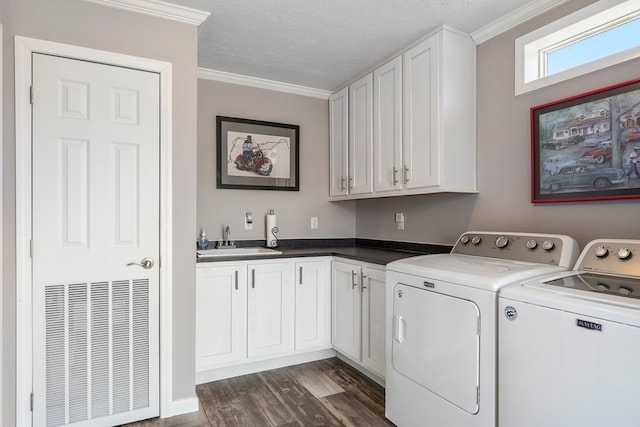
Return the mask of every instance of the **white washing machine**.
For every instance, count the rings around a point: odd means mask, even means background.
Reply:
[[[566,270],[572,267],[579,253],[576,242],[568,236],[501,232],[467,232],[460,237],[449,254],[419,256],[393,262],[387,265],[387,308],[386,417],[400,427],[487,427],[496,425],[496,346],[497,290],[503,286],[520,282],[527,279]]]
[[[504,288],[499,293],[499,427],[558,427],[562,426],[597,427],[607,426],[626,427],[640,427],[640,413],[638,406],[640,395],[640,240],[600,240],[591,241],[582,252],[574,270]]]

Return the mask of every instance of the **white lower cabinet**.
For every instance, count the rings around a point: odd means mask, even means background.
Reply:
[[[385,267],[362,262],[324,257],[251,261],[198,263],[196,269],[196,374],[204,382],[250,372],[246,366],[294,357],[307,357],[315,352],[333,352],[332,347],[369,371],[384,379],[385,353]]]
[[[383,378],[385,374],[385,291],[386,281],[384,268],[365,263],[354,261],[333,260],[332,265],[332,299],[331,303],[332,317],[332,345],[343,354]]]
[[[246,264],[226,264],[211,266],[199,264],[196,270],[196,326],[195,330],[196,354],[196,371],[203,370],[211,366],[235,363],[246,358],[247,305]]]
[[[332,261],[332,299],[331,303],[332,319],[332,346],[342,353],[357,361],[361,361],[361,298],[359,285],[361,269],[360,265],[339,261]]]
[[[330,261],[302,261],[294,263],[296,275],[295,284],[295,351],[322,348],[327,348],[331,346],[330,337],[330,306],[331,302],[330,287]]]
[[[294,309],[294,291],[290,262],[272,262],[264,264],[248,264],[248,268],[247,315],[247,356],[251,358],[288,352],[293,350],[294,325],[293,321]]]
[[[330,308],[329,258],[300,261],[295,259],[229,262],[198,263],[196,270],[196,372],[200,372],[229,367],[241,364],[283,356],[289,356],[307,351],[327,349],[331,347],[329,334]]]
[[[385,358],[386,344],[385,340],[386,322],[385,314],[386,308],[386,271],[380,269],[363,267],[362,296],[362,364],[366,367],[378,374],[383,378],[385,377]]]

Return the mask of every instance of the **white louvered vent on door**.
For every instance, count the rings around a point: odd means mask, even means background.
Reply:
[[[45,286],[46,321],[46,426],[66,425],[142,408],[149,407],[149,283],[147,279],[81,284]]]

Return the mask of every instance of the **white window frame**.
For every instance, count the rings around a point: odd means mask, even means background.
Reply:
[[[592,29],[599,27],[605,22],[609,22],[639,10],[640,6],[638,0],[601,0],[595,3],[519,38],[515,42],[515,95],[520,95],[557,83],[640,57],[640,46],[622,51],[548,76],[541,75],[543,56],[539,53],[569,39],[577,37]]]

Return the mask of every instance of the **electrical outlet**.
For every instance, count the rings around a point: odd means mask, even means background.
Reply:
[[[318,217],[311,217],[310,222],[311,229],[318,229]]]
[[[252,214],[251,212],[247,212],[245,215],[245,220],[244,224],[245,226],[245,230],[252,230],[253,228],[253,219]]]
[[[397,212],[399,213],[395,213],[395,221],[397,225],[397,229],[400,230],[404,230],[405,221],[404,214],[401,212]]]

